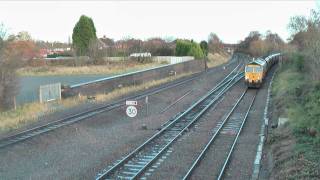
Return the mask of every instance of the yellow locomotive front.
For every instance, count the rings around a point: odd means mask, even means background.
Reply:
[[[248,87],[256,87],[256,88],[260,87],[263,81],[263,80],[265,73],[264,66],[261,64],[255,63],[257,62],[253,62],[248,64],[247,64],[245,68],[245,82]]]

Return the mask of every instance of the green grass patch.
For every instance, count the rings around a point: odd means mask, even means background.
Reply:
[[[296,141],[294,152],[298,156],[292,160],[301,163],[303,167],[303,172],[300,172],[301,178],[313,178],[320,175],[319,168],[320,170],[320,83],[311,80],[309,72],[305,67],[304,63],[305,63],[303,55],[298,54],[293,54],[289,56],[289,61],[280,67],[276,76],[275,77],[272,89],[273,99],[273,103],[275,106],[275,111],[278,111],[278,117],[289,117],[289,127],[291,128]],[[299,179],[299,176],[295,176],[291,179]]]

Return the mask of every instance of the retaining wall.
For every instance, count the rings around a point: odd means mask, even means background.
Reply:
[[[184,56],[180,57],[176,56],[156,56],[152,57],[154,61],[163,62],[161,61],[166,61],[170,64],[174,64],[183,62],[185,61],[194,60],[194,57],[192,56]]]
[[[125,74],[97,80],[85,83],[70,86],[70,87],[63,89],[62,96],[65,97],[77,95],[81,94],[82,95],[94,95],[100,93],[106,93],[118,88],[124,87],[126,86],[137,85],[148,82],[153,80],[157,80],[172,76],[190,72],[199,72],[204,70],[204,62],[201,60],[193,60],[171,65],[166,65],[159,67],[131,73]]]

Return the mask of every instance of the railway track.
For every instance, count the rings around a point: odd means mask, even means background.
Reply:
[[[204,72],[200,72],[190,77],[179,80],[161,85],[159,87],[150,89],[138,94],[121,99],[116,101],[112,103],[102,105],[86,111],[68,116],[46,124],[29,129],[7,137],[0,139],[0,149],[16,143],[22,142],[26,140],[45,133],[49,132],[58,128],[66,126],[80,121],[99,114],[105,112],[110,111],[116,108],[121,107],[125,105],[125,101],[129,99],[132,100],[138,100],[150,95],[152,95],[168,89],[173,88],[185,84],[194,80],[200,77]],[[239,61],[238,58],[235,60]]]
[[[243,77],[243,73],[237,69],[241,69],[239,64],[232,72],[215,87],[211,90],[204,96],[185,111],[181,114],[175,118],[157,133],[125,157],[117,162],[112,166],[108,169],[103,170],[101,173],[98,173],[96,179],[136,179],[142,176],[145,171],[165,152],[166,152],[171,145],[190,127],[213,105],[220,99],[226,91],[239,81]]]
[[[226,170],[234,149],[237,143],[240,134],[246,122],[249,113],[255,100],[257,94],[257,90],[252,90],[246,89],[238,99],[232,108],[227,114],[223,120],[219,122],[213,130],[212,136],[201,152],[195,160],[183,178],[183,180],[192,179],[216,179],[220,180],[223,176]],[[207,169],[211,169],[210,173],[208,173]],[[243,109],[244,106],[247,109]]]
[[[113,103],[108,104],[92,109],[79,113],[54,121],[22,132],[18,133],[17,134],[0,139],[0,148],[3,148],[13,144],[21,142],[31,138],[48,132],[61,127],[72,124],[85,119],[96,115],[101,113],[106,112],[125,105],[125,101],[129,99],[132,100],[136,100],[144,98],[146,96],[152,95],[168,89],[182,85],[192,81],[198,78],[203,73],[198,73],[193,76],[189,78],[184,78],[184,79],[162,85],[157,88],[148,90],[142,93],[121,99]]]

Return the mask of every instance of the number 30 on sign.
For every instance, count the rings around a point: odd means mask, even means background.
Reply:
[[[137,108],[134,106],[128,106],[126,109],[126,114],[130,117],[135,117],[137,114]]]

